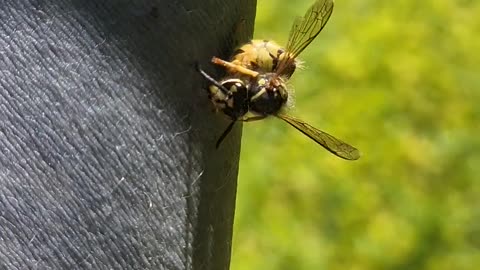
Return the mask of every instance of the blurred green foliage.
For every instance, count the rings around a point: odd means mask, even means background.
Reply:
[[[359,148],[363,154],[360,160],[352,162],[339,159],[281,121],[274,119],[244,124],[231,270],[254,269],[366,269],[418,269],[447,270],[480,269],[480,1],[467,0],[447,1],[425,0],[401,0],[383,1],[338,0],[331,18],[324,30],[300,57],[307,62],[305,70],[296,72],[290,82],[296,90],[296,106],[290,113]],[[314,0],[259,0],[254,38],[269,39],[285,44],[294,17],[304,13]]]

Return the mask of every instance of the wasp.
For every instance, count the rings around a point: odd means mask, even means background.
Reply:
[[[260,120],[270,116],[274,116],[283,120],[313,140],[338,157],[348,160],[357,160],[360,156],[359,151],[354,147],[316,128],[301,120],[288,115],[284,112],[289,99],[289,95],[286,83],[300,63],[297,57],[318,35],[325,26],[332,13],[334,5],[334,0],[318,0],[309,8],[303,17],[297,17],[292,26],[286,47],[284,48],[271,41],[263,40],[253,40],[241,46],[233,55],[229,62],[216,57],[212,57],[212,63],[225,67],[227,76],[218,82],[197,65],[197,69],[204,78],[211,83],[209,87],[209,96],[216,109],[228,116],[232,121],[216,142],[217,149],[237,121],[247,122]]]

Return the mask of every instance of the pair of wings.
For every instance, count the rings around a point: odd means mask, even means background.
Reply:
[[[276,73],[281,75],[283,70],[294,63],[297,56],[315,39],[325,26],[332,13],[334,5],[334,0],[317,0],[307,11],[303,17],[297,17],[292,26],[286,48],[287,56],[280,61],[277,68]],[[316,142],[335,155],[348,160],[357,160],[360,156],[360,152],[354,147],[300,120],[284,114],[275,115],[289,124]]]
[[[334,5],[334,0],[317,0],[307,11],[303,17],[297,17],[294,22],[291,29],[286,47],[287,57],[282,58],[279,63],[275,72],[281,75],[285,69],[295,63],[295,58],[315,39],[325,26],[332,13]]]

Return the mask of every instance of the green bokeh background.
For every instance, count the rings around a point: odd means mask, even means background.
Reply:
[[[291,82],[296,91],[296,106],[290,113],[359,148],[363,154],[360,160],[351,162],[338,159],[283,122],[274,119],[244,124],[231,269],[326,269],[330,270],[361,269],[420,269],[447,270],[480,269],[480,1],[395,0],[384,1],[337,0],[333,14],[325,29],[301,56],[306,63],[304,70],[295,72]],[[293,17],[304,14],[313,0],[259,0],[254,38],[270,39],[285,45]]]

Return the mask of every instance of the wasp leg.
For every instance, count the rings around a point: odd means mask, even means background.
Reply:
[[[218,149],[221,143],[230,132],[232,129],[236,121],[234,119],[225,130],[219,138],[216,143],[216,148]]]
[[[267,117],[265,116],[252,116],[254,117],[250,117],[242,119],[239,121],[247,122],[251,122],[261,120]]]
[[[260,97],[264,94],[266,93],[266,88],[264,88],[261,90],[256,94],[250,98],[250,102],[252,102],[259,98]]]
[[[204,71],[203,71],[198,63],[196,63],[196,68],[197,70],[204,78],[217,87],[226,95],[230,95],[231,94],[229,90],[225,88],[222,84],[209,75]]]
[[[252,76],[250,77],[256,78],[259,74],[258,72],[254,71],[237,64],[230,62],[225,61],[216,57],[213,57],[211,61],[212,61],[212,63],[226,67],[226,68],[232,70],[230,71],[241,73],[245,75]]]

